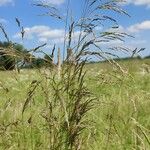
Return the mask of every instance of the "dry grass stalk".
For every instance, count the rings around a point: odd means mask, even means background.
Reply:
[[[58,48],[57,59],[57,69],[58,73],[57,71],[58,77],[59,80],[61,76],[61,57],[60,48]]]

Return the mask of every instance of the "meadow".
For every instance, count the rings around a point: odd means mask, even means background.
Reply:
[[[85,143],[71,149],[80,149],[80,148],[88,150],[146,150],[150,149],[150,102],[150,59],[131,59],[127,60],[118,61],[123,70],[123,72],[115,66],[108,63],[109,62],[90,63],[86,64],[84,70],[87,70],[84,83],[95,100],[94,107],[85,113],[82,119],[82,128],[86,130],[81,135],[77,143]],[[67,115],[66,111],[71,111],[70,108],[65,110],[64,104],[60,105],[52,102],[64,95],[55,95],[52,86],[57,87],[55,91],[59,90],[59,86],[54,83],[50,85],[52,73],[49,69],[22,69],[19,73],[12,71],[1,71],[0,76],[0,149],[13,150],[28,150],[65,149],[70,149],[64,146],[67,136],[65,129],[67,125],[61,123],[62,120],[66,119],[67,124]],[[50,106],[53,105],[52,109]],[[88,123],[86,127],[86,122]]]

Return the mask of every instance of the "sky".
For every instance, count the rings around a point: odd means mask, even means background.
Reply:
[[[62,47],[64,39],[65,30],[64,29],[65,24],[57,20],[47,16],[42,16],[47,11],[44,9],[33,5],[39,1],[37,0],[0,0],[0,22],[5,29],[9,37],[13,42],[17,42],[22,44],[29,48],[33,48],[43,43],[47,43],[46,51],[50,51],[55,43],[58,46]],[[150,55],[150,0],[127,0],[126,4],[122,4],[123,9],[125,9],[131,17],[121,15],[112,13],[111,15],[117,20],[118,20],[119,28],[118,30],[122,31],[134,36],[134,38],[127,38],[124,44],[120,41],[110,42],[110,45],[115,46],[120,45],[124,45],[134,50],[136,48],[145,48],[147,49],[139,54],[143,57],[149,55]],[[76,16],[76,17],[80,16],[82,12],[83,0],[71,0],[70,9],[71,16]],[[67,0],[42,0],[52,6],[54,6],[61,10],[61,14],[66,15]],[[14,18],[18,18],[20,20],[21,24],[24,28],[25,32],[25,37],[22,42],[20,35],[20,30]],[[75,39],[79,36],[79,31],[75,31],[74,36]],[[5,39],[2,33],[0,33],[0,41],[4,41]],[[100,25],[97,29],[102,32],[103,28]],[[119,54],[124,56],[124,54]],[[107,0],[102,0],[105,1]]]

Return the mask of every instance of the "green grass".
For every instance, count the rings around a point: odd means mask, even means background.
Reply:
[[[88,117],[93,120],[91,127],[92,133],[88,136],[93,138],[87,139],[87,143],[84,147],[86,149],[101,150],[130,150],[134,149],[138,150],[150,149],[150,108],[149,110],[150,102],[150,59],[139,60],[133,59],[135,60],[126,60],[118,62],[126,72],[124,73],[121,72],[113,66],[105,62],[101,63],[86,64],[87,75],[85,83],[92,93],[98,98],[97,107],[88,113]],[[48,113],[46,109],[44,94],[46,91],[50,98],[53,94],[51,90],[45,91],[41,88],[48,86],[45,81],[46,80],[43,70],[40,72],[37,70],[21,70],[20,75],[13,71],[1,71],[0,74],[1,79],[0,80],[0,149],[26,150],[31,149],[38,150],[45,149],[49,149],[49,135],[45,120],[42,116]],[[35,90],[32,102],[26,110],[24,115],[22,115],[22,109],[29,92],[31,83],[34,80],[42,81],[42,85]]]

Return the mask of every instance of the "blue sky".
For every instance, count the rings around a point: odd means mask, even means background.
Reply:
[[[35,3],[39,0],[0,0],[0,23],[2,23],[10,38],[13,41],[24,44],[26,47],[31,48],[35,47],[43,43],[48,43],[47,49],[52,47],[54,43],[61,47],[63,43],[64,31],[64,23],[59,23],[55,20],[51,19],[50,17],[38,16],[46,11],[44,9],[34,6],[33,3]],[[112,46],[121,45],[125,45],[133,49],[137,47],[138,49],[143,47],[147,49],[140,54],[143,56],[150,55],[150,0],[127,0],[127,3],[122,6],[131,16],[130,18],[126,16],[116,15],[113,17],[118,20],[119,28],[120,31],[126,32],[136,37],[135,38],[127,39],[125,44],[117,41],[110,43]],[[83,3],[84,0],[71,0],[71,4],[70,6],[73,10],[71,13],[74,15],[80,16]],[[50,4],[55,6],[60,9],[62,14],[65,14],[65,11],[67,0],[43,0]],[[26,31],[26,35],[24,41],[22,42],[19,34],[19,30],[15,21],[16,16],[20,20]],[[1,33],[0,36],[1,40],[5,40],[4,39]],[[77,30],[74,37],[78,36],[78,32]]]

